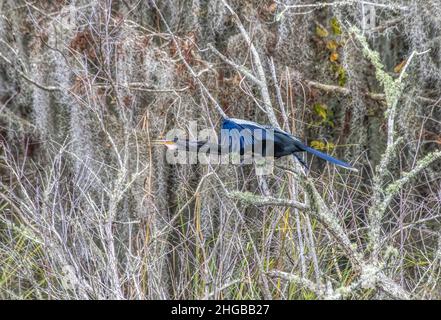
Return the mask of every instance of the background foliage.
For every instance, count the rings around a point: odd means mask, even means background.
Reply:
[[[254,0],[166,0],[24,1],[0,0],[0,298],[41,299],[221,299],[440,298],[441,246],[440,214],[441,195],[440,162],[441,126],[440,89],[441,4],[439,0],[350,1]],[[347,172],[310,158],[311,171],[305,176],[290,159],[282,159],[271,176],[257,177],[253,166],[169,165],[165,160],[165,150],[150,143],[174,127],[188,131],[190,121],[197,121],[198,128],[219,129],[220,111],[232,117],[279,125],[317,148],[353,163],[360,173]]]

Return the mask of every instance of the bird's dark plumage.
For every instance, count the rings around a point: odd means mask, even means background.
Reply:
[[[272,143],[273,147],[274,157],[277,158],[293,154],[304,166],[305,164],[302,159],[298,157],[297,153],[302,152],[308,152],[322,159],[341,167],[352,170],[356,170],[352,166],[345,162],[337,159],[306,145],[292,135],[279,129],[258,124],[254,122],[238,119],[223,119],[222,128],[224,135],[230,140],[226,142],[225,137],[220,143],[224,145],[227,142],[231,144],[232,138],[239,132],[243,132],[243,130],[247,130],[251,132],[261,132],[257,138],[255,134],[240,136],[240,154],[244,154],[245,150],[250,150],[250,144],[253,146],[262,146],[263,153],[262,155],[266,156],[266,147]]]

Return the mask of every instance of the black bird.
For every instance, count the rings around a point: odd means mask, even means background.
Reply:
[[[163,144],[172,149],[177,149],[197,152],[206,151],[204,152],[213,151],[219,154],[223,152],[236,152],[242,155],[249,153],[256,154],[263,156],[271,156],[278,158],[289,155],[294,155],[306,168],[306,165],[298,153],[307,152],[336,165],[352,171],[359,171],[345,162],[337,159],[306,145],[292,135],[280,129],[241,119],[225,118],[222,122],[220,143],[216,144],[211,143],[206,140],[202,140],[194,141],[186,139],[161,140],[157,140],[156,143]]]

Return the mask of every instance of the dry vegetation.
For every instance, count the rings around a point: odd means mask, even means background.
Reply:
[[[441,55],[441,4],[439,0],[350,1],[266,0],[164,0],[26,1],[0,0],[0,299],[426,299],[441,299]],[[290,158],[279,160],[272,175],[258,176],[253,165],[169,165],[165,160],[166,150],[150,143],[173,128],[189,131],[190,121],[197,121],[199,129],[218,129],[221,114],[266,123],[292,132],[314,146],[353,163],[360,173],[345,171],[310,158],[311,171],[306,172]]]

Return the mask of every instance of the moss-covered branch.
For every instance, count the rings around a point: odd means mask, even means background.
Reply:
[[[398,194],[398,193],[404,186],[406,184],[416,177],[421,171],[427,168],[434,162],[441,159],[441,151],[437,151],[429,154],[424,157],[424,158],[419,160],[414,168],[410,171],[402,174],[400,179],[388,185],[386,189],[386,195],[381,206],[383,210],[387,207],[394,196]]]
[[[387,120],[387,147],[376,170],[376,174],[374,178],[373,193],[373,203],[369,211],[370,229],[370,245],[374,261],[379,262],[381,224],[383,216],[393,197],[401,190],[404,185],[419,173],[423,169],[428,167],[431,163],[439,158],[439,153],[430,154],[418,162],[417,166],[411,171],[403,175],[401,179],[391,184],[386,188],[384,185],[384,179],[388,172],[387,170],[394,157],[397,147],[402,140],[401,138],[395,139],[395,121],[397,105],[404,88],[403,80],[408,76],[406,72],[414,56],[426,53],[427,51],[420,53],[413,51],[404,65],[398,77],[395,79],[386,72],[378,53],[370,48],[367,40],[358,29],[354,26],[349,29],[361,45],[363,54],[374,66],[376,77],[384,89],[387,108],[386,112]]]
[[[227,194],[228,197],[235,200],[238,200],[246,204],[257,206],[279,206],[292,207],[301,210],[308,210],[308,206],[300,202],[296,201],[268,196],[262,197],[249,192],[244,192],[232,191]]]

